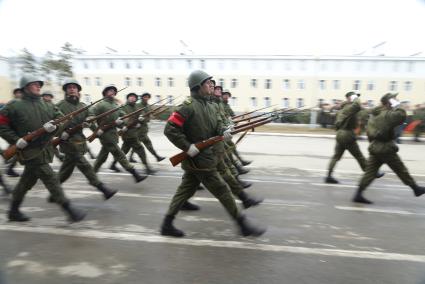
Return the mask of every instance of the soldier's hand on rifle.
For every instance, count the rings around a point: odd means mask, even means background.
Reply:
[[[57,126],[53,124],[53,121],[50,121],[48,122],[43,125],[43,127],[48,133],[50,133],[56,130]]]
[[[143,115],[140,115],[138,118],[139,123],[140,122],[143,122],[145,119]]]
[[[198,148],[193,144],[192,143],[187,151],[187,154],[191,157],[193,157],[199,154],[200,152]]]
[[[123,132],[129,131],[128,130],[127,126],[125,126],[121,129],[122,131]]]
[[[115,120],[115,124],[120,125],[124,123],[125,122],[121,119],[119,118]]]
[[[96,134],[97,137],[99,137],[105,132],[103,130],[99,129]]]
[[[28,146],[28,142],[23,139],[24,138],[19,138],[17,142],[16,141],[16,146],[18,149],[22,149]]]
[[[391,105],[392,108],[397,108],[400,104],[400,102],[393,98],[392,97],[389,101]]]
[[[356,94],[354,94],[350,96],[350,101],[353,102],[360,97]]]
[[[234,129],[233,126],[229,126],[224,130],[223,134],[224,138],[226,141],[230,141],[232,138],[233,137],[231,133]]]
[[[82,123],[82,127],[85,128],[89,128],[90,127],[90,123],[89,123],[85,121],[85,122]]]
[[[60,139],[66,141],[64,140],[68,140],[70,136],[68,132],[64,131],[65,132],[62,132]]]
[[[138,122],[135,126],[135,128],[140,128],[141,126],[140,122],[139,124]]]

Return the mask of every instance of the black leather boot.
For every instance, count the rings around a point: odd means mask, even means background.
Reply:
[[[200,210],[200,207],[198,205],[191,203],[188,201],[186,201],[182,207],[181,206],[180,210],[187,211],[196,211]]]
[[[29,221],[30,219],[29,217],[22,213],[19,209],[20,205],[21,205],[22,201],[12,201],[10,209],[8,213],[8,217],[9,221],[24,222]]]
[[[238,175],[236,178],[240,185],[245,189],[250,187],[251,185],[252,187],[252,183],[244,181],[240,179],[239,179]]]
[[[184,232],[174,227],[173,223],[174,217],[175,216],[166,215],[161,226],[160,233],[165,236],[182,237],[185,235]]]
[[[147,175],[141,175],[137,170],[133,168],[134,169],[129,170],[128,172],[132,174],[134,178],[136,183],[138,183],[142,181],[147,178]]]
[[[117,165],[117,161],[113,161],[110,166],[109,169],[118,173],[122,171],[118,168],[117,169],[116,163]]]
[[[154,155],[157,161],[158,162],[159,162],[165,159],[166,158],[155,153],[155,155]]]
[[[105,184],[102,183],[97,186],[97,188],[98,190],[103,193],[105,200],[107,200],[111,198],[113,196],[119,191],[117,190],[108,188]]]
[[[352,200],[353,202],[365,204],[373,204],[373,202],[367,199],[363,196],[363,190],[359,188],[358,189]]]
[[[235,164],[235,166],[237,170],[240,175],[249,173],[249,170],[242,167],[244,166],[237,164]]]
[[[9,165],[7,170],[6,173],[8,176],[13,177],[18,177],[21,175],[15,171],[14,168],[15,165],[13,163]]]
[[[257,227],[250,223],[246,217],[242,215],[243,216],[238,217],[236,221],[240,228],[240,231],[241,235],[246,236],[252,236],[256,237],[260,236],[266,232],[266,230],[265,228]]]
[[[330,175],[328,175],[325,179],[325,183],[334,184],[338,184],[339,182],[339,181],[335,179],[335,178]]]
[[[62,205],[62,209],[68,214],[70,222],[77,222],[81,221],[85,218],[86,214],[85,212],[72,206],[70,202],[69,201],[63,204]]]
[[[410,187],[413,189],[413,190],[416,197],[418,197],[424,194],[425,192],[425,187],[419,186],[415,184],[416,185]]]
[[[240,200],[241,200],[244,207],[246,209],[250,207],[256,206],[263,202],[264,199],[262,198],[257,198],[246,193],[247,192],[242,191],[238,196]]]

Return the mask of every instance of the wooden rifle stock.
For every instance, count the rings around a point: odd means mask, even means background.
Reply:
[[[213,137],[208,139],[201,142],[196,143],[195,145],[200,151],[216,143],[224,140],[224,136],[215,136]],[[249,123],[249,125],[245,125],[239,129],[235,130],[231,132],[232,135],[241,132],[263,125],[272,121],[273,119],[271,118],[267,118],[269,119],[259,122]],[[190,156],[184,151],[176,155],[172,156],[169,160],[170,160],[172,165],[175,166],[182,162],[184,160],[186,160]]]
[[[68,114],[53,121],[53,124],[56,125],[69,120],[73,118],[77,115],[81,113],[89,108],[95,104],[105,99],[106,98],[102,98],[84,107],[74,111]],[[46,133],[46,130],[42,127],[22,137],[26,142],[30,142]],[[13,157],[16,153],[17,149],[16,144],[7,148],[2,154],[5,160],[7,160]]]

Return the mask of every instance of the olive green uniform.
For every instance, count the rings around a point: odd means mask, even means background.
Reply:
[[[24,165],[24,170],[22,175],[13,192],[12,202],[20,204],[22,202],[27,191],[31,189],[40,178],[57,203],[62,205],[68,202],[61,187],[58,177],[49,165],[52,161],[53,155],[53,148],[50,141],[54,133],[42,135],[33,141],[25,148],[17,152],[19,162]],[[9,144],[15,144],[18,139],[33,131],[43,127],[44,124],[62,115],[59,110],[52,105],[44,103],[39,96],[28,94],[23,91],[23,96],[21,100],[12,101],[3,108],[0,112],[0,136],[6,140]]]
[[[188,158],[182,162],[182,167],[184,171],[182,182],[173,197],[166,216],[175,216],[181,207],[189,198],[193,196],[201,182],[205,185],[208,190],[220,201],[230,215],[235,219],[240,216],[240,212],[230,191],[220,175],[217,171],[217,164],[218,160],[213,147],[208,147],[192,158]],[[202,97],[195,92],[192,92],[191,97],[184,102],[172,115],[167,122],[164,133],[171,142],[177,147],[185,151],[188,149],[191,144],[222,134],[222,123],[221,119],[217,114],[215,107],[210,103],[206,97]]]
[[[84,135],[81,127],[81,130],[73,134],[65,141],[61,141],[60,148],[65,155],[65,157],[59,172],[59,179],[61,183],[65,182],[71,175],[76,166],[87,179],[91,185],[98,187],[101,183],[91,165],[84,156],[87,151],[86,137]],[[63,114],[67,114],[87,106],[84,103],[67,98],[58,103],[57,107]],[[86,110],[75,117],[66,124],[66,128],[70,129],[83,123],[89,115],[89,110]]]
[[[414,120],[421,120],[422,122],[415,127],[414,132],[414,136],[416,141],[419,141],[419,136],[420,138],[421,133],[425,132],[425,108],[417,108],[419,109],[415,110],[413,117]]]
[[[56,158],[63,162],[64,159],[63,154],[62,155],[56,147],[53,147],[53,153]],[[51,102],[44,101],[44,103],[52,106],[53,107],[54,107],[54,103],[50,101]]]
[[[411,187],[417,186],[414,180],[410,175],[407,169],[397,154],[398,148],[394,141],[394,128],[404,122],[406,118],[406,111],[400,108],[389,110],[382,107],[378,107],[374,109],[372,118],[369,121],[367,129],[368,137],[370,141],[369,150],[369,156],[365,172],[359,184],[359,190],[363,191],[375,178],[379,168],[384,164],[387,164],[397,175],[401,179],[403,183]]]
[[[94,164],[94,169],[96,173],[101,166],[107,159],[109,152],[113,155],[115,160],[120,163],[125,170],[130,171],[135,168],[129,163],[124,154],[118,146],[119,138],[116,127],[112,127],[104,132],[99,138],[102,145],[102,147]],[[96,105],[93,110],[93,114],[96,116],[107,111],[118,107],[118,105],[113,98],[107,98]],[[96,122],[100,126],[113,123],[124,113],[121,111],[117,111],[105,117]]]
[[[355,127],[356,129],[357,121],[356,115],[361,109],[359,99],[357,99],[353,102],[344,102],[341,109],[337,114],[336,123],[336,127],[337,131],[336,136],[336,143],[335,147],[334,154],[329,164],[328,171],[328,176],[331,176],[336,164],[341,158],[347,149],[357,161],[364,172],[366,165],[366,160],[359,148],[354,131]]]
[[[138,130],[138,137],[139,139],[150,153],[157,158],[158,161],[161,158],[157,153],[153,147],[153,145],[149,137],[148,136],[149,127],[148,126],[148,122],[150,121],[150,117],[148,116],[147,115],[141,123],[141,127]],[[140,110],[140,108],[144,108],[144,109],[141,114],[145,114],[150,111],[151,111],[151,107],[146,103],[142,101],[136,105]]]

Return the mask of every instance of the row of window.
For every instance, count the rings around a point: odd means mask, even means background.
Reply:
[[[378,71],[380,64],[387,64],[386,69],[396,72],[402,71],[409,72],[413,72],[415,68],[415,61],[388,61],[384,62],[372,61],[360,61],[320,60],[317,69],[320,71],[341,71],[343,64],[351,65],[350,70],[358,71]],[[251,68],[255,70],[261,68],[266,70],[281,69],[289,71],[296,69],[304,71],[309,68],[315,68],[316,61],[308,60],[264,60],[250,60]],[[221,60],[207,61],[204,59],[194,60],[196,59],[185,59],[186,68],[191,70],[197,68],[201,69],[212,68],[217,68],[221,70],[229,69],[236,70],[240,68],[247,69],[246,60]],[[119,68],[130,69],[144,69],[144,64],[143,60],[128,60],[126,61],[108,61],[106,64],[109,69]],[[176,63],[182,59],[153,59],[155,69],[174,69]],[[97,69],[103,68],[100,60],[83,60],[83,68],[88,69],[92,68]],[[240,66],[242,61],[244,66]]]
[[[335,90],[339,90],[341,87],[341,80],[318,80],[318,86],[319,90],[326,90],[327,88]],[[388,84],[388,91],[394,92],[399,90],[399,84],[402,85],[404,91],[408,92],[412,90],[414,84],[410,81],[399,82],[397,81],[390,81]],[[144,81],[142,77],[137,77],[133,82],[133,78],[125,77],[124,80],[124,85],[127,87],[135,86],[139,87],[143,87]],[[289,90],[293,87],[290,79],[283,79],[282,84],[282,90]],[[371,91],[376,90],[376,84],[373,80],[365,82],[366,90]],[[306,82],[302,79],[296,80],[296,89],[301,90],[306,89]],[[362,81],[358,80],[353,81],[352,89],[359,91],[362,89]],[[167,87],[175,87],[175,81],[173,77],[169,77],[165,79]],[[264,79],[264,89],[272,89],[272,79]],[[156,77],[154,80],[155,87],[162,87],[163,81],[161,77]],[[101,77],[95,77],[93,81],[93,85],[98,86],[103,86]],[[258,88],[259,84],[258,79],[250,79],[250,86],[253,88]],[[238,88],[238,79],[231,79],[230,88]],[[84,84],[88,86],[92,85],[92,80],[88,77],[84,77]],[[224,88],[226,87],[225,80],[220,78],[217,83]]]

